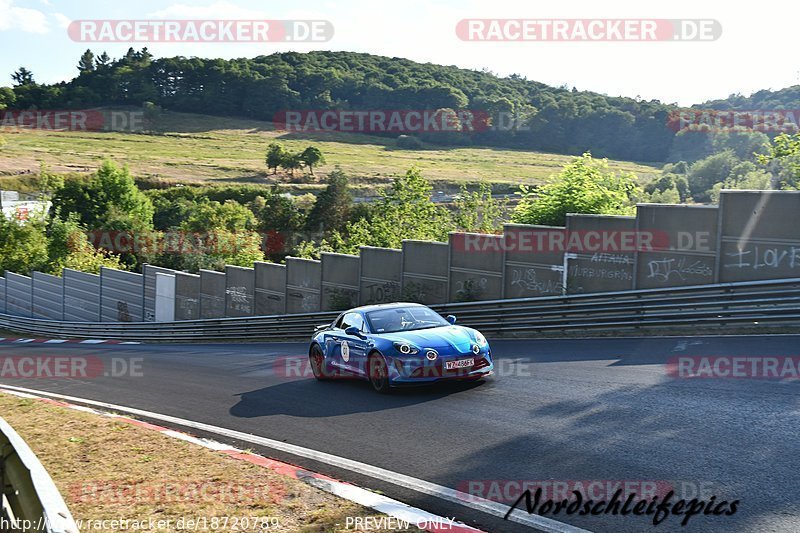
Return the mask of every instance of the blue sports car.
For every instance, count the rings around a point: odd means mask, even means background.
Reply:
[[[445,318],[424,305],[405,303],[395,303],[359,307],[344,312],[331,324],[318,327],[310,344],[309,359],[314,376],[320,380],[349,376],[368,379],[377,392],[385,393],[395,386],[429,383],[444,380],[476,380],[492,374],[493,364],[489,344],[482,334],[474,329],[455,325],[456,317],[451,315]]]

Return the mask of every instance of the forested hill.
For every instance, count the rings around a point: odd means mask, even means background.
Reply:
[[[795,110],[800,109],[800,85],[796,85],[775,91],[769,90],[762,90],[752,94],[748,97],[740,94],[734,94],[725,99],[708,101],[695,107],[698,107],[725,110],[741,110],[745,111],[760,110],[768,111],[779,110]]]
[[[81,108],[89,106],[140,105],[148,101],[170,110],[270,120],[280,111],[314,109],[466,109],[517,117],[515,127],[449,136],[441,133],[427,134],[423,140],[433,143],[476,144],[574,154],[589,150],[596,156],[642,161],[664,161],[668,158],[675,133],[667,127],[669,112],[675,108],[657,101],[645,101],[553,87],[517,76],[501,78],[489,73],[353,52],[278,53],[273,55],[230,60],[176,57],[155,59],[149,52],[130,49],[120,60],[88,52],[80,59],[78,76],[70,82],[48,86],[35,84],[35,72],[15,77],[16,85],[12,90],[0,87],[0,107],[24,109],[34,106],[41,109]]]

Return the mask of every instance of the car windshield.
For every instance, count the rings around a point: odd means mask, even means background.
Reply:
[[[370,326],[371,331],[378,333],[391,333],[395,332],[416,330],[449,325],[447,321],[437,313],[426,307],[414,306],[384,309],[368,312],[366,316]]]

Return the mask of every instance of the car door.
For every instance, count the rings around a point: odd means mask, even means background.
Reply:
[[[342,368],[343,366],[343,362],[341,354],[341,343],[344,338],[344,333],[343,322],[345,317],[344,313],[335,320],[331,329],[326,335],[325,342],[325,349],[329,362],[333,367]]]
[[[365,327],[364,320],[361,314],[356,312],[349,312],[343,314],[335,323],[329,338],[332,346],[328,347],[331,364],[336,367],[351,372],[360,373],[359,367],[363,362],[365,352],[366,344],[365,340],[353,335],[346,335],[345,330],[353,325],[363,331]]]
[[[368,328],[362,314],[357,312],[346,313],[343,320],[342,337],[340,347],[340,351],[345,366],[349,371],[360,374],[365,374],[366,359],[367,353],[370,343]],[[348,327],[356,327],[361,332],[361,336],[343,334]]]

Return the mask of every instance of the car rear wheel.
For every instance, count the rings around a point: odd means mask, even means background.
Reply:
[[[383,357],[379,353],[374,353],[370,355],[368,362],[368,373],[370,382],[375,390],[379,393],[384,394],[388,393],[390,388],[387,365]]]
[[[309,360],[312,371],[316,379],[322,381],[330,379],[326,370],[326,365],[324,355],[319,345],[315,344],[311,349],[309,356]]]

